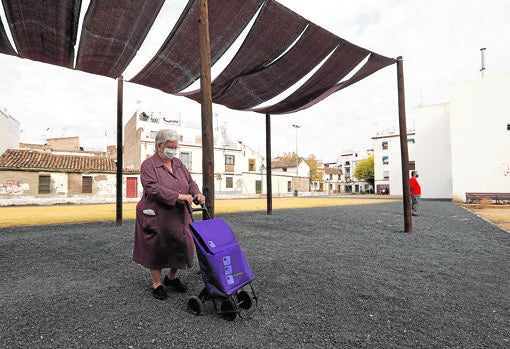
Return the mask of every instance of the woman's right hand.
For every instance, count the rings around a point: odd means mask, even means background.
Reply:
[[[188,202],[190,206],[193,202],[193,197],[191,195],[187,194],[179,194],[178,199],[184,202]]]

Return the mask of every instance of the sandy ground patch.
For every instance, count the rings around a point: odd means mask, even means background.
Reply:
[[[109,204],[81,205],[24,206],[0,207],[0,227],[39,225],[112,221],[116,221],[116,203]],[[395,201],[395,199],[386,197],[382,198],[368,195],[360,197],[307,197],[273,198],[272,202],[273,210],[297,208],[342,206],[353,205],[374,204]],[[256,199],[243,199],[215,200],[215,211],[216,215],[239,212],[266,211],[267,198],[258,198]],[[122,219],[126,220],[135,219],[136,203],[123,203]]]
[[[477,205],[464,205],[464,207],[478,216],[488,221],[506,231],[510,233],[510,205],[499,205],[501,206],[493,205],[489,206]]]

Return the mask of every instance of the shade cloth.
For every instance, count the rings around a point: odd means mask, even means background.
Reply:
[[[0,19],[0,53],[6,54],[9,55],[13,55],[17,56],[17,54],[10,43],[6,33],[4,29],[3,24],[1,18]]]
[[[77,56],[76,69],[100,75],[116,78],[121,75],[133,58],[142,44],[165,0],[140,1],[136,0],[110,0],[106,1],[92,0],[85,16],[81,34],[79,50]]]
[[[7,21],[11,31],[18,53],[20,57],[60,66],[72,68],[74,63],[74,47],[76,40],[81,0],[47,0],[43,1],[33,0],[2,0]]]
[[[278,114],[291,113],[310,107],[336,92],[395,62],[394,60],[353,44],[318,26],[273,0],[208,0],[211,64],[215,64],[246,28],[248,33],[233,59],[212,83],[212,101],[237,110],[248,110],[260,113]],[[143,43],[165,0],[140,1],[136,0],[92,0],[84,17],[75,66],[74,55],[82,0],[2,0],[8,25],[16,48],[12,47],[3,25],[0,26],[0,53],[11,55],[75,69],[113,78],[119,77],[125,70]],[[171,94],[184,95],[200,103],[201,90],[183,91],[200,77],[199,0],[189,0],[175,25],[156,55],[147,61],[147,65],[129,81],[154,88]],[[252,28],[246,27],[253,21]],[[314,3],[309,6],[321,6]]]
[[[179,20],[162,47],[152,60],[130,81],[136,83],[156,88],[168,93],[176,93],[186,88],[200,77],[200,46],[198,28],[200,9],[195,0],[190,0]],[[211,56],[211,64],[215,63],[235,40],[248,23],[263,2],[263,0],[209,0],[208,4],[209,14],[209,25]]]

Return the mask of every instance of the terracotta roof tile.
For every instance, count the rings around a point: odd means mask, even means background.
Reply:
[[[294,158],[288,157],[285,157],[281,158],[277,158],[271,161],[271,167],[274,168],[295,168],[296,166],[296,159]],[[300,157],[299,162],[301,162],[301,158]]]
[[[324,167],[324,170],[325,174],[342,174],[342,171],[340,169],[336,168]]]
[[[99,172],[116,172],[116,163],[113,159],[103,156],[79,154],[65,155],[51,153],[37,150],[28,149],[8,149],[0,157],[0,169],[42,170],[53,171],[80,172],[96,171]]]

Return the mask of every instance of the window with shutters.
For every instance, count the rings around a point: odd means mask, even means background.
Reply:
[[[41,194],[49,194],[51,190],[51,177],[48,175],[40,175],[39,178],[38,189],[38,193]]]
[[[82,193],[92,193],[92,186],[93,180],[92,176],[83,176],[82,179]]]

